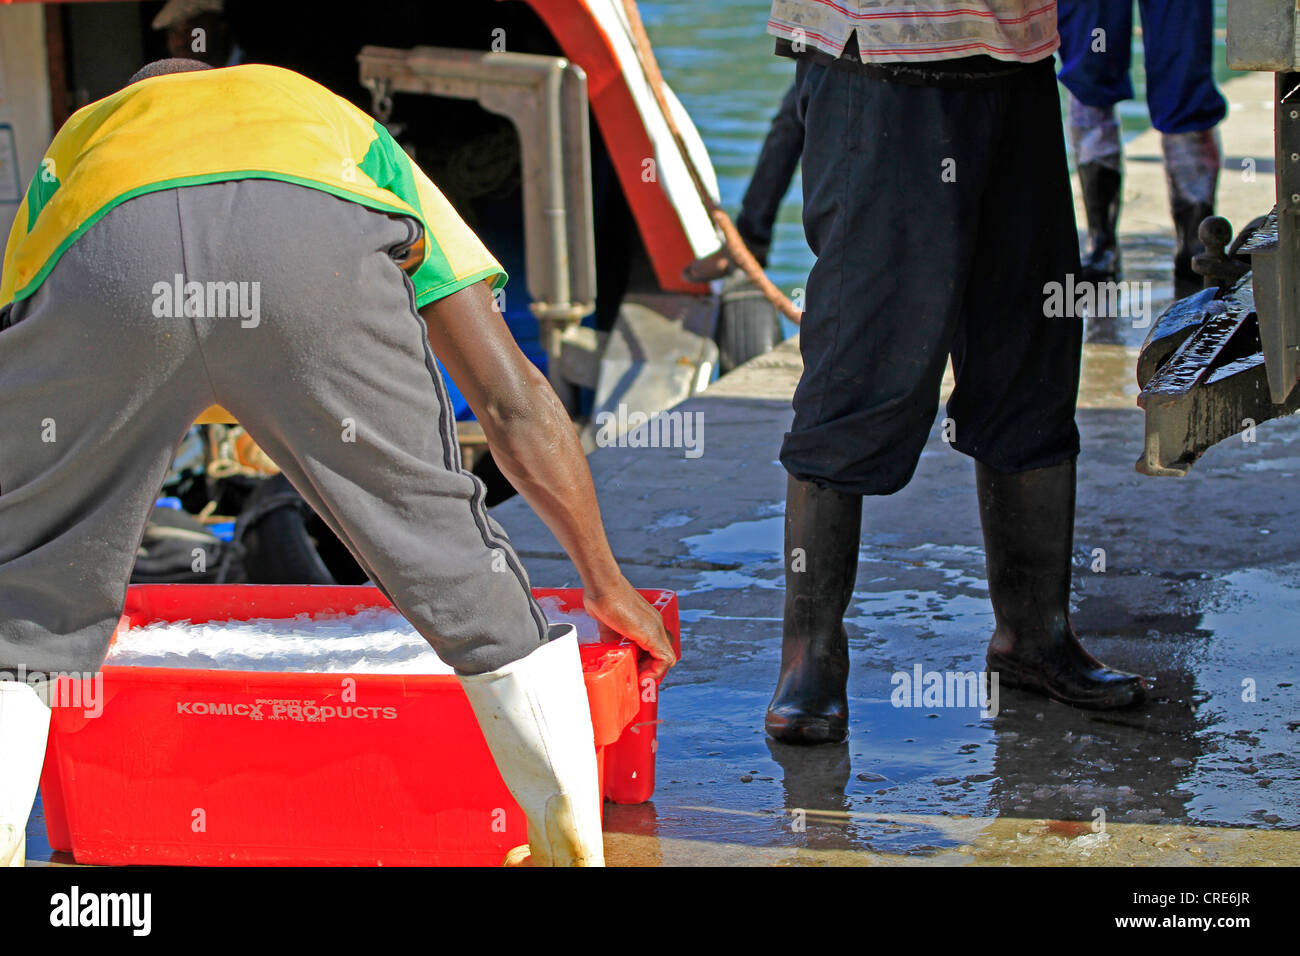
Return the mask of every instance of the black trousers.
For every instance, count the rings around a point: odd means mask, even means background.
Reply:
[[[772,240],[774,225],[782,202],[789,188],[803,151],[804,131],[799,106],[797,81],[785,93],[779,109],[772,121],[742,201],[735,227],[760,264],[766,265]]]
[[[947,407],[948,433],[954,448],[1008,474],[1058,464],[1078,454],[1078,434],[1074,419],[1082,341],[1082,319],[1048,314],[1050,285],[1079,270],[1077,238],[1053,65],[1051,58],[1006,74],[961,85],[894,82],[859,70],[800,60],[797,77],[800,109],[806,128],[803,173],[805,233],[817,260],[808,278],[800,342],[805,369],[794,397],[795,420],[782,445],[781,462],[793,476],[847,493],[878,495],[896,492],[909,482],[936,417],[943,371],[951,353],[957,383]]]

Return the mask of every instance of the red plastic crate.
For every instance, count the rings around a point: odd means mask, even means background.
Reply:
[[[50,846],[89,864],[291,865],[498,865],[509,848],[527,842],[524,816],[505,786],[455,676],[418,675],[274,673],[108,666],[103,668],[102,713],[88,718],[82,708],[55,707],[41,786]],[[622,640],[580,646],[605,797],[619,803],[642,803],[653,794],[658,692],[638,687],[636,646]],[[337,613],[391,605],[374,586],[147,585],[130,587],[120,629],[160,620],[204,621]],[[661,615],[676,646],[679,632],[676,596],[672,591],[642,590]],[[582,608],[582,589],[534,589],[535,597],[558,597],[565,609]]]

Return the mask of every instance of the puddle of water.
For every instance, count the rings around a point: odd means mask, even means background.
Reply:
[[[678,589],[679,597],[722,590],[740,590],[755,588],[768,590],[784,588],[782,553],[784,545],[784,515],[776,515],[740,521],[681,539],[692,559],[719,565],[733,565],[737,567],[701,571],[690,586]]]
[[[1159,662],[1157,698],[1140,711],[1108,714],[1075,710],[1035,696],[1003,689],[1000,714],[984,720],[977,709],[894,707],[890,675],[919,663],[927,670],[981,671],[985,642],[994,625],[980,547],[931,544],[903,548],[886,536],[875,536],[861,550],[858,584],[846,619],[851,643],[850,738],[839,747],[787,748],[767,740],[760,727],[780,653],[779,615],[740,615],[703,595],[713,587],[781,589],[781,521],[774,514],[687,539],[693,558],[741,563],[741,570],[699,573],[693,585],[694,606],[683,613],[689,628],[726,648],[727,664],[714,662],[702,681],[665,694],[660,797],[674,808],[658,833],[753,846],[856,850],[923,856],[950,852],[957,840],[929,826],[899,826],[899,814],[1064,820],[1059,826],[1090,828],[1092,823],[1277,827],[1300,826],[1300,763],[1294,755],[1298,725],[1292,682],[1295,623],[1300,621],[1300,567],[1239,571],[1218,578],[1199,572],[1181,576],[1187,613],[1165,613],[1153,605],[1142,629],[1114,632],[1121,641],[1173,641],[1168,650],[1143,652]],[[1241,701],[1242,679],[1255,680],[1256,701]],[[803,811],[804,830],[791,829],[797,811]],[[1074,838],[1046,832],[1034,841]]]
[[[693,558],[714,562],[767,563],[776,562],[779,567],[783,543],[784,516],[773,516],[752,520],[744,520],[681,539]]]
[[[1258,823],[1300,826],[1300,808],[1296,800],[1300,769],[1297,738],[1300,733],[1300,696],[1295,685],[1300,684],[1296,655],[1297,635],[1300,631],[1300,565],[1277,569],[1244,569],[1224,575],[1222,598],[1203,613],[1202,626],[1215,635],[1207,644],[1195,678],[1200,700],[1197,713],[1198,739],[1203,751],[1189,770],[1186,787],[1194,794],[1187,807],[1189,818],[1203,822]]]

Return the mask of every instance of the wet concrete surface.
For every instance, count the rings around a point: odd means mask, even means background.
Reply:
[[[781,553],[785,473],[775,458],[791,413],[787,401],[705,395],[681,407],[704,415],[705,454],[692,461],[673,449],[603,448],[590,458],[614,549],[635,585],[677,589],[682,607],[684,657],[662,690],[657,794],[651,806],[608,808],[607,832],[633,862],[826,862],[939,858],[947,862],[1100,862],[1142,862],[1169,853],[1191,862],[1300,862],[1300,718],[1295,647],[1300,625],[1300,492],[1300,417],[1260,425],[1254,444],[1235,439],[1211,450],[1186,479],[1148,479],[1133,471],[1142,443],[1142,416],[1129,408],[1083,408],[1073,597],[1074,622],[1089,649],[1108,663],[1154,678],[1153,698],[1138,711],[1091,713],[1004,688],[996,716],[984,717],[977,707],[893,706],[891,675],[921,671],[979,672],[992,625],[970,461],[945,446],[937,422],[912,484],[894,497],[866,500],[857,583],[849,612],[851,732],[846,744],[805,749],[767,739],[761,721],[778,672],[783,588]],[[496,509],[537,583],[559,586],[579,581],[539,521],[517,500]],[[1277,832],[1259,840],[1232,837],[1220,827]]]
[[[685,656],[663,690],[658,787],[653,806],[608,809],[610,862],[802,864],[987,863],[1295,864],[1300,861],[1300,726],[1296,651],[1300,628],[1300,418],[1261,424],[1252,443],[1234,438],[1211,450],[1184,479],[1148,479],[1134,472],[1144,436],[1134,366],[1149,325],[1171,301],[1173,247],[1158,135],[1151,130],[1129,143],[1121,231],[1126,291],[1149,297],[1150,313],[1088,317],[1079,421],[1082,434],[1073,595],[1073,619],[1087,646],[1104,661],[1154,678],[1153,699],[1134,712],[1092,713],[1006,689],[995,717],[971,707],[894,707],[892,674],[980,670],[992,625],[970,463],[944,445],[936,424],[912,485],[896,496],[865,502],[858,578],[847,621],[851,640],[851,737],[842,745],[805,749],[776,744],[762,734],[762,717],[780,665],[784,472],[775,462],[800,364],[789,346],[683,407],[705,415],[705,453],[697,462],[658,449],[603,449],[591,459],[616,550],[636,583],[680,590]],[[1246,175],[1225,160],[1218,209],[1238,226],[1269,209],[1273,197],[1270,78],[1250,74],[1226,85],[1232,111],[1222,129],[1226,154],[1256,157],[1259,175]],[[534,553],[528,567],[537,580],[577,583],[537,520],[516,502],[497,512],[517,542]]]
[[[845,744],[807,749],[777,744],[764,735],[761,722],[779,667],[783,580],[781,557],[785,477],[776,455],[791,414],[787,394],[799,360],[792,342],[681,408],[703,416],[703,455],[689,460],[680,449],[602,447],[590,459],[612,544],[633,584],[676,589],[681,605],[684,657],[662,688],[656,798],[642,807],[606,807],[607,853],[612,864],[879,865],[892,864],[1300,863],[1300,703],[1295,649],[1300,625],[1300,416],[1262,424],[1252,444],[1235,438],[1211,450],[1186,479],[1148,479],[1133,471],[1142,443],[1142,418],[1118,381],[1127,351],[1098,362],[1108,345],[1087,346],[1073,593],[1074,621],[1087,646],[1104,661],[1154,678],[1153,700],[1134,712],[1092,713],[1002,688],[993,717],[975,707],[893,706],[894,673],[980,671],[992,627],[971,463],[944,444],[937,421],[912,483],[896,496],[865,500],[859,571],[847,622],[851,641],[850,736]],[[517,499],[495,509],[539,586],[581,583],[543,524]],[[70,862],[49,852],[39,802],[28,829],[31,861]]]
[[[1264,423],[1251,444],[1234,438],[1211,450],[1186,478],[1145,478],[1134,471],[1144,431],[1133,370],[1146,327],[1129,314],[1088,319],[1079,419],[1082,434],[1073,595],[1074,622],[1087,647],[1106,662],[1153,677],[1156,690],[1146,707],[1123,713],[1090,713],[1004,688],[995,717],[972,707],[894,707],[894,673],[979,671],[992,624],[970,462],[944,445],[936,424],[912,484],[897,496],[865,502],[858,578],[849,618],[851,736],[841,745],[804,749],[773,743],[761,727],[779,666],[785,474],[776,459],[800,365],[791,344],[756,360],[681,408],[704,415],[704,455],[688,460],[680,449],[602,448],[590,457],[611,542],[633,584],[677,589],[682,609],[684,657],[662,689],[656,798],[645,806],[606,806],[606,857],[614,865],[1257,864],[1300,862],[1300,714],[1296,650],[1300,620],[1300,417]],[[1149,283],[1152,321],[1172,297],[1172,245],[1157,133],[1149,131],[1128,144],[1122,228],[1124,279]],[[1219,210],[1239,226],[1272,205],[1270,78],[1251,74],[1224,86],[1233,109],[1223,127],[1225,155],[1258,157],[1259,176],[1221,175]],[[495,508],[538,586],[578,585],[580,580],[544,526],[521,500]],[[49,852],[39,800],[28,829],[30,860],[70,862]]]

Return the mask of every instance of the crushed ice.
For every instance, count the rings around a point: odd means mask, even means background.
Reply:
[[[406,619],[391,608],[368,608],[348,614],[299,615],[295,617],[216,621],[196,624],[189,621],[161,621],[130,629],[119,635],[106,660],[109,665],[276,672],[431,674],[453,673]],[[582,610],[566,611],[557,597],[545,597],[538,600],[550,623],[574,623],[580,644],[599,641],[598,624]]]

